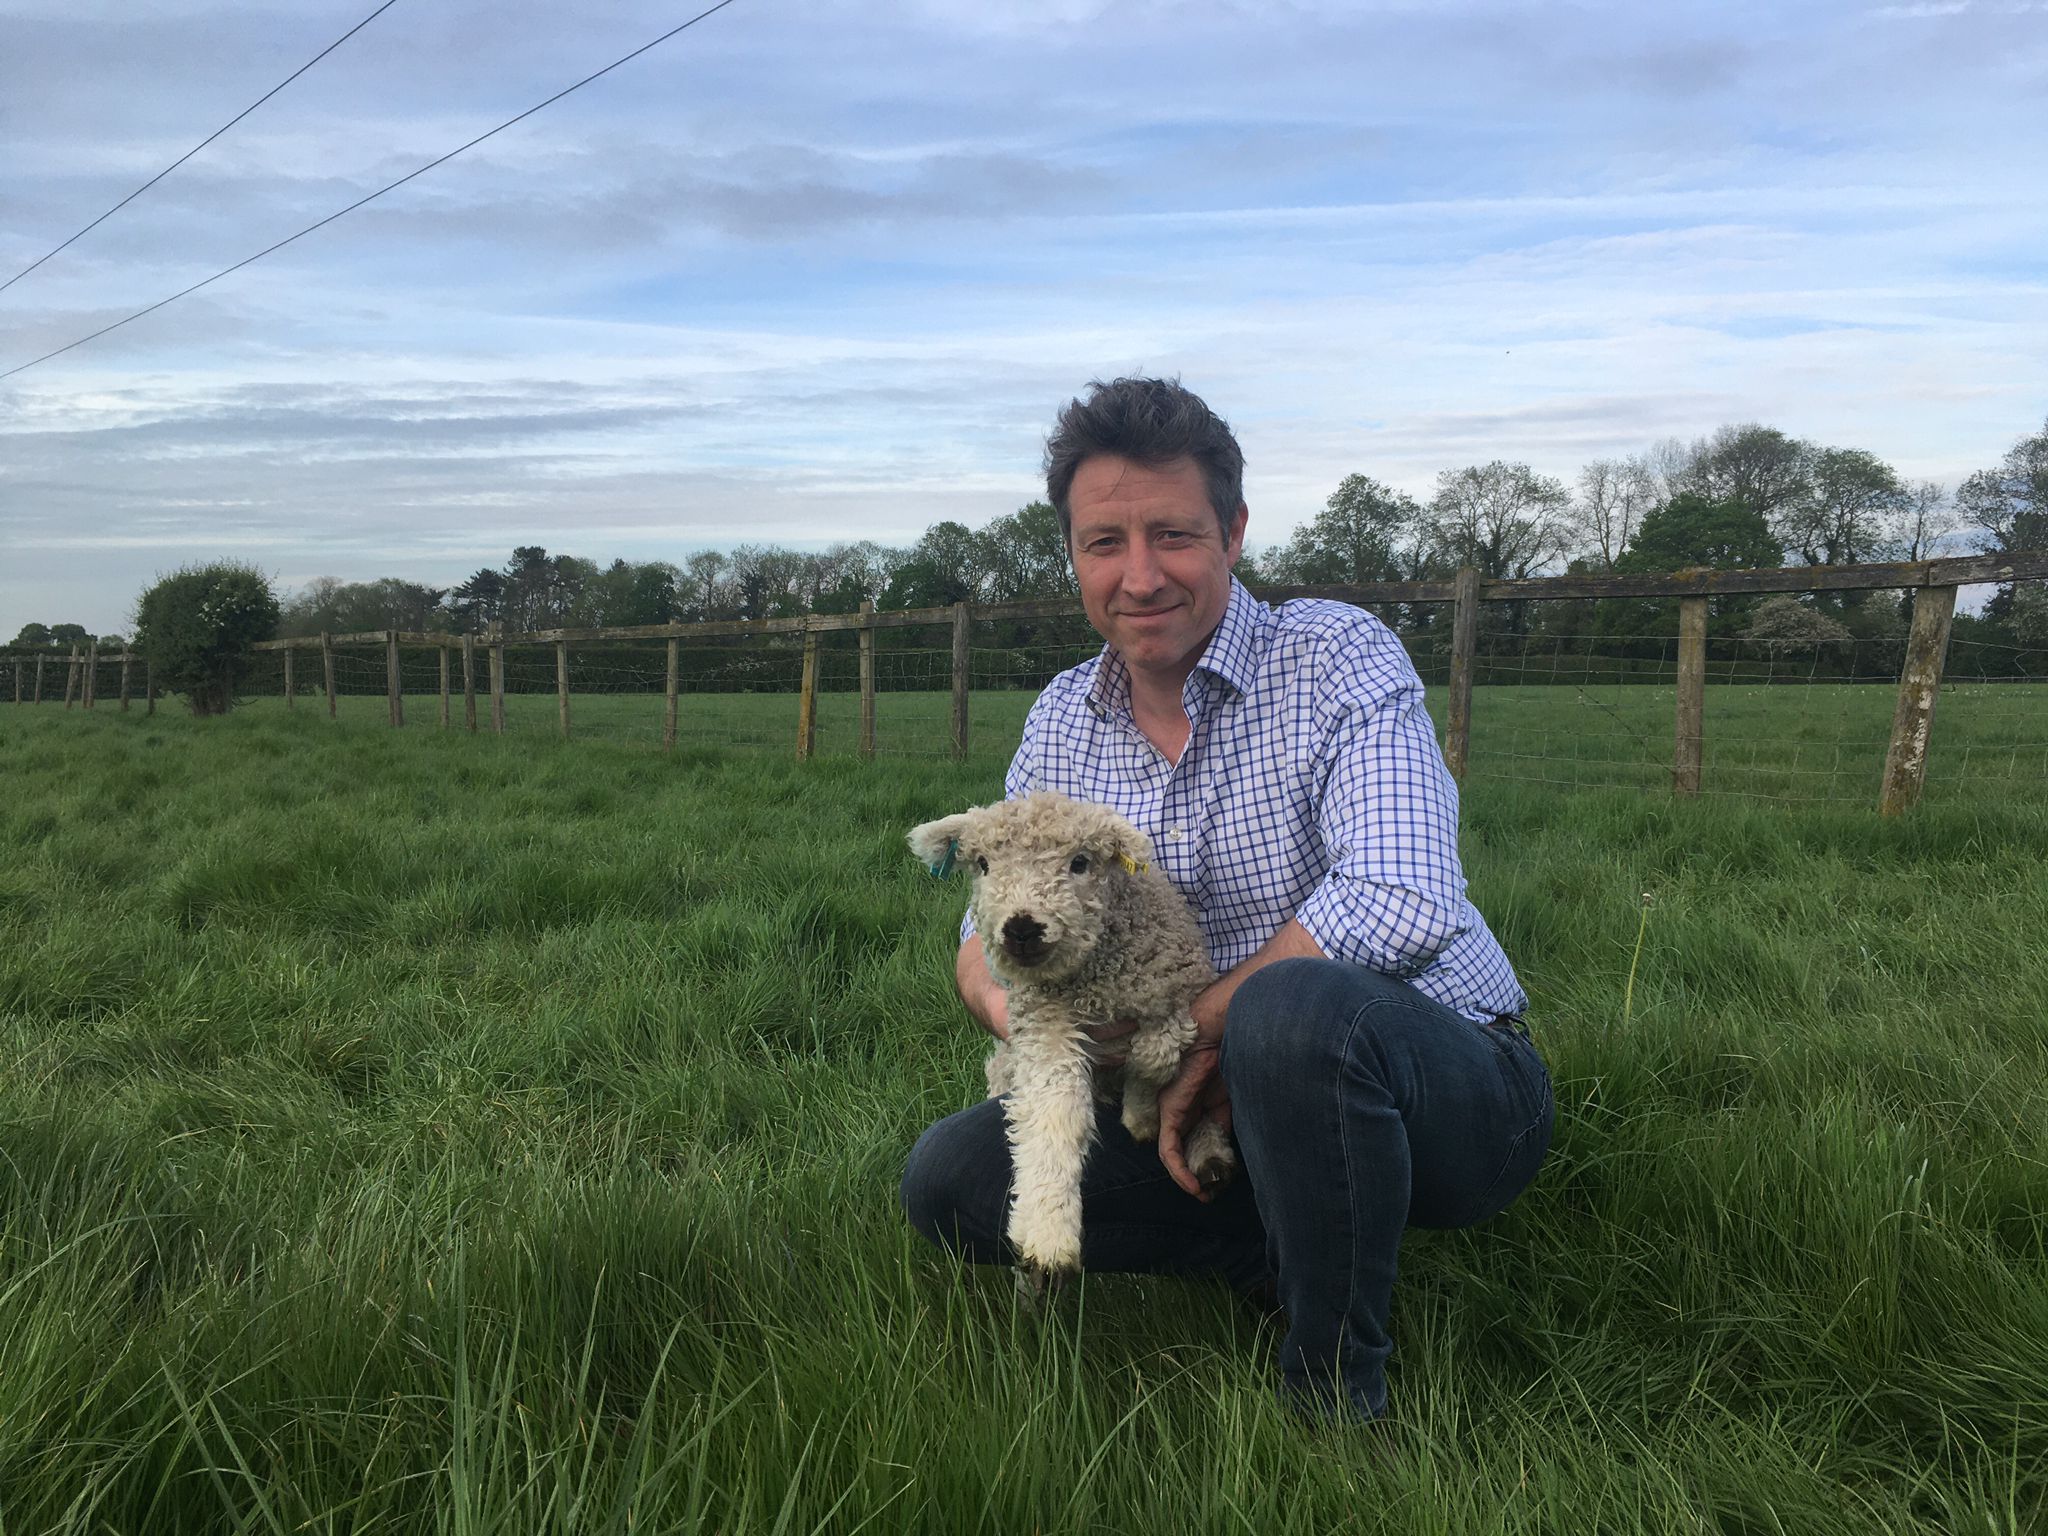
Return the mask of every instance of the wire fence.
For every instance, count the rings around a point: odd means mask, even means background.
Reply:
[[[1492,597],[1472,583],[1406,584],[1397,599],[1356,588],[1352,595],[1397,630],[1422,680],[1446,758],[1460,778],[1814,802],[1891,800],[1901,771],[1947,796],[1999,785],[2048,793],[2048,649],[1950,638],[1942,603],[1893,603],[1903,615],[1864,638],[1763,640],[1725,632],[1740,615],[1718,598],[1664,598],[1659,611],[1574,597]],[[898,758],[1007,755],[1033,699],[1053,677],[1098,654],[1102,644],[1075,602],[970,609],[616,631],[470,636],[374,634],[272,642],[256,650],[240,688],[254,708],[329,709],[338,720],[703,747]],[[137,657],[41,657],[41,700],[94,706],[147,692]],[[1952,606],[1955,586],[1927,585]]]

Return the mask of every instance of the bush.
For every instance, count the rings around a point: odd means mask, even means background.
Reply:
[[[231,562],[186,567],[160,580],[142,595],[137,608],[135,649],[154,665],[159,686],[184,695],[194,715],[224,714],[236,701],[237,690],[251,669],[253,642],[274,637],[281,609],[267,577],[256,568]]]

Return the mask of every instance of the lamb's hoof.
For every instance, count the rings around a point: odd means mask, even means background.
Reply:
[[[1199,1159],[1189,1168],[1204,1192],[1219,1192],[1230,1184],[1235,1176],[1236,1168],[1234,1159],[1226,1152]]]
[[[1028,1308],[1034,1309],[1066,1285],[1074,1272],[1069,1268],[1049,1266],[1023,1259],[1015,1268],[1015,1281],[1018,1299]]]

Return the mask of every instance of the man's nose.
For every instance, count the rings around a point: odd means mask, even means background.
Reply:
[[[1133,544],[1125,558],[1121,583],[1126,592],[1134,596],[1150,596],[1157,593],[1164,584],[1163,574],[1155,553],[1147,542],[1141,540]]]

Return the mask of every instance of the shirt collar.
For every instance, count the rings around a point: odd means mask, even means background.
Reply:
[[[1211,674],[1240,697],[1251,689],[1273,614],[1232,575],[1227,607],[1194,670]],[[1129,708],[1129,675],[1126,663],[1113,647],[1105,645],[1087,700],[1100,719]]]

